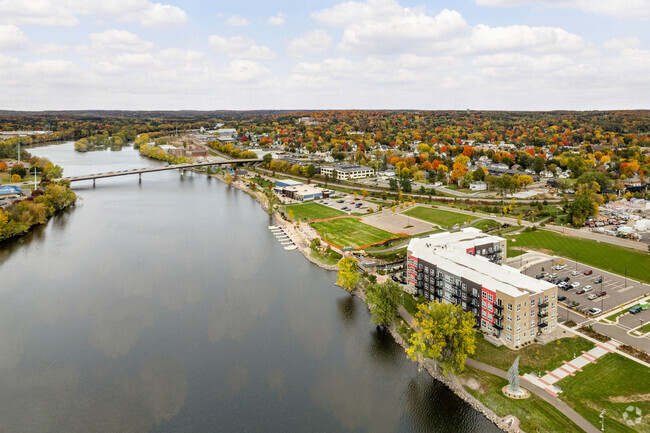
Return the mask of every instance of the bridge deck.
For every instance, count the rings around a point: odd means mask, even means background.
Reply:
[[[89,180],[112,177],[129,175],[147,173],[169,170],[184,169],[188,169],[196,167],[219,165],[225,165],[241,163],[253,163],[262,162],[262,159],[240,159],[236,160],[227,160],[215,162],[207,162],[193,163],[177,164],[164,166],[135,169],[84,175],[62,178],[71,182]]]

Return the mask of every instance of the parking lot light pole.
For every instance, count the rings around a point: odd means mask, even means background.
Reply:
[[[575,268],[576,272],[577,270],[578,265],[577,261],[579,253],[576,252]]]

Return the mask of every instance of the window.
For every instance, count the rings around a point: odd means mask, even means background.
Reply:
[[[516,341],[518,344],[521,340],[521,337],[522,336],[518,335],[516,337]]]
[[[425,273],[429,273],[429,267],[427,266],[425,266]]]
[[[510,311],[512,311],[512,304],[508,303],[507,309]]]
[[[490,293],[488,296],[488,300],[491,302],[493,302],[493,297]]]
[[[521,331],[521,326],[519,325],[517,325],[516,331],[519,332]]]
[[[531,327],[534,327],[535,323],[534,319],[531,319],[530,324]]]
[[[464,302],[467,298],[467,296],[465,292],[463,292],[462,295],[462,300],[464,300]]]
[[[534,329],[531,329],[530,334],[530,336],[534,336]]]
[[[467,306],[466,302],[462,302],[462,306],[463,310],[465,310]]]
[[[531,310],[531,316],[532,318],[535,314],[535,310],[533,310],[535,309]]]
[[[488,321],[487,326],[488,330],[492,330],[492,326]]]
[[[473,288],[472,291],[473,296],[476,296],[474,297],[478,296],[478,294],[477,289]]]
[[[488,304],[488,311],[492,312],[493,310],[493,304]]]
[[[486,292],[482,292],[482,298],[485,299],[486,299],[487,295]]]
[[[531,308],[535,306],[535,300],[533,299],[530,300],[531,304]]]
[[[486,322],[484,321],[482,321],[481,326],[484,328],[488,327],[486,326]]]
[[[486,301],[482,301],[482,308],[487,308],[487,304]]]
[[[521,315],[517,314],[516,319],[517,322],[520,322],[521,320]]]
[[[512,341],[512,339],[511,334],[507,334],[506,337],[506,338],[508,341]]]
[[[552,295],[551,299],[555,299],[555,294],[556,296],[555,291]]]
[[[512,327],[509,323],[506,328],[507,328],[508,331],[512,331]]]
[[[554,319],[555,315],[555,313],[552,313],[551,315],[551,319]]]
[[[492,322],[493,318],[492,314],[488,314],[488,315],[487,317],[490,322],[491,320]]]
[[[467,287],[465,283],[462,283],[462,289],[465,290],[467,289]]]
[[[551,328],[554,328],[555,326],[555,322],[551,322]]]
[[[486,311],[482,311],[482,317],[485,318],[487,317]]]
[[[521,304],[517,304],[517,310],[518,312],[521,311]]]
[[[507,319],[508,321],[512,321],[512,316],[509,312],[507,315]]]

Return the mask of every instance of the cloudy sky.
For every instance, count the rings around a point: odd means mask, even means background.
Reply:
[[[508,109],[517,110],[650,108],[650,0],[350,0],[205,1],[193,0],[65,0],[0,0],[0,109],[30,110],[51,109],[399,109]]]

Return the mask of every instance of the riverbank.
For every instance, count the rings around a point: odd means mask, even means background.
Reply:
[[[501,430],[508,433],[523,433],[516,422],[511,424],[506,420],[512,420],[513,416],[500,417],[469,393],[465,389],[457,376],[451,375],[449,377],[442,374],[435,361],[430,359],[426,359],[419,362],[420,367],[429,373],[431,377],[442,383],[459,397]],[[302,224],[293,224],[283,219],[279,212],[273,211],[271,216],[275,225],[283,228],[289,233],[292,240],[306,259],[325,270],[338,271],[337,265],[327,265],[320,262],[311,255],[310,241],[309,236],[299,229]],[[268,213],[270,204],[265,194],[257,188],[253,189],[242,179],[232,180],[229,184],[224,175],[215,174],[210,176],[227,184],[232,187],[242,191],[257,200],[264,211]],[[393,323],[388,329],[395,341],[406,351],[408,344],[399,333]],[[366,299],[365,292],[358,287],[350,294],[360,299],[365,303]],[[308,227],[308,224],[303,224]]]

